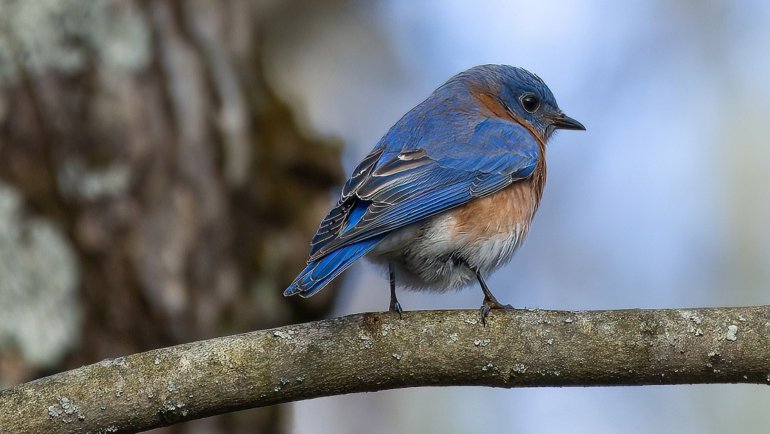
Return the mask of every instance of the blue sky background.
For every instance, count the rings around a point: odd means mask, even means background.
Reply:
[[[274,58],[267,63],[272,80],[300,114],[308,130],[342,139],[346,143],[345,166],[349,171],[399,117],[455,73],[481,63],[506,63],[524,67],[542,76],[563,110],[586,125],[588,132],[561,132],[548,146],[549,179],[542,205],[526,243],[510,264],[493,275],[489,282],[499,299],[516,306],[561,309],[654,308],[770,304],[770,79],[770,3],[755,1],[728,2],[656,1],[567,1],[551,2],[392,0],[345,8],[343,13],[318,11],[293,22],[292,36],[266,43]],[[312,400],[296,404],[294,424],[297,433],[356,432],[521,432],[532,433],[767,432],[770,392],[766,387],[729,385],[499,390],[480,388],[435,388],[404,390]],[[336,315],[387,308],[387,283],[375,268],[363,263],[349,271]],[[478,307],[481,293],[476,287],[445,295],[402,292],[399,297],[405,309]]]

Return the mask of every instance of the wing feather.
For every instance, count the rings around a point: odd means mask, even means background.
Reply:
[[[539,146],[528,130],[516,123],[501,119],[485,118],[477,124],[472,135],[463,143],[447,143],[446,139],[439,143],[427,143],[423,140],[419,141],[422,148],[412,149],[407,145],[397,152],[387,152],[383,141],[361,162],[345,185],[338,203],[322,222],[312,242],[309,264],[337,249],[379,236],[458,206],[476,198],[492,194],[532,174],[539,157]]]

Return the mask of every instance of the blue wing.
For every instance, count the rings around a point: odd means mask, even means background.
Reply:
[[[538,159],[538,144],[528,130],[516,123],[500,119],[486,119],[478,123],[464,143],[453,143],[442,140],[440,146],[432,146],[428,143],[418,143],[422,147],[404,148],[398,152],[386,152],[384,148],[375,150],[364,161],[345,186],[340,202],[323,221],[312,243],[310,262],[314,261],[338,248],[386,233],[463,204],[473,199],[495,193],[515,181],[532,175]],[[356,213],[354,220],[348,217]]]
[[[495,193],[517,180],[529,177],[533,173],[539,157],[538,143],[528,130],[514,122],[497,118],[483,118],[461,135],[451,127],[440,134],[428,134],[424,131],[391,131],[369,155],[361,162],[343,188],[341,199],[322,222],[311,243],[311,252],[307,267],[283,294],[288,295],[299,293],[304,296],[311,296],[356,260],[376,246],[387,233],[463,204],[473,199]],[[386,144],[391,143],[407,143],[403,147],[394,149]],[[419,140],[409,140],[417,134]]]

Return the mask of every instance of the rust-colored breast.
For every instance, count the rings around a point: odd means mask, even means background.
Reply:
[[[545,144],[527,123],[515,118],[498,99],[481,90],[477,90],[474,95],[486,110],[489,116],[498,117],[514,121],[528,129],[538,142],[539,152],[539,159],[533,173],[529,178],[515,182],[508,187],[492,195],[473,200],[457,209],[453,214],[456,218],[458,235],[467,234],[473,237],[489,238],[497,236],[518,233],[526,233],[537,209],[543,193],[546,177]]]
[[[544,146],[540,146],[540,157],[534,172],[529,178],[517,181],[504,189],[491,195],[473,200],[458,208],[454,213],[456,225],[457,236],[467,235],[469,239],[482,238],[491,238],[516,233],[526,233],[538,207],[543,193],[546,177],[545,151]]]

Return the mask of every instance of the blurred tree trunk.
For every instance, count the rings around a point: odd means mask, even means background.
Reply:
[[[328,205],[330,188],[340,181],[339,146],[303,136],[288,109],[272,92],[261,67],[261,26],[283,2],[230,1],[226,2],[0,0],[0,319],[0,387],[105,358],[198,339],[319,318],[329,310],[335,290],[301,302],[283,299],[280,292],[304,263],[309,237]],[[156,432],[275,432],[285,429],[282,405],[189,423]]]

